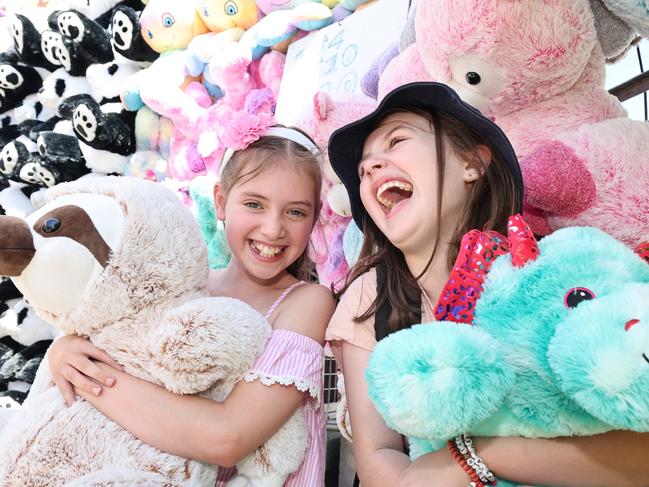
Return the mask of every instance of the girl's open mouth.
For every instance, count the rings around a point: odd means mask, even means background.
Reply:
[[[272,259],[277,257],[285,251],[286,246],[270,246],[260,242],[253,240],[249,240],[249,244],[252,250],[258,255],[266,259]]]
[[[383,183],[378,189],[376,195],[377,199],[383,208],[384,212],[387,214],[396,206],[400,203],[411,198],[413,193],[413,186],[408,182],[397,180],[393,180]]]

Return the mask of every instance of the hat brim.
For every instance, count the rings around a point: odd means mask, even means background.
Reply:
[[[329,139],[328,150],[329,158],[333,169],[345,186],[350,199],[352,215],[356,224],[362,231],[366,212],[361,200],[359,191],[360,181],[357,164],[361,161],[364,142],[377,125],[387,111],[404,107],[419,107],[423,109],[448,114],[462,122],[482,136],[491,149],[496,151],[511,170],[517,184],[522,189],[523,185],[521,171],[515,152],[506,136],[500,128],[474,107],[461,100],[455,91],[445,84],[434,82],[415,82],[398,87],[387,95],[372,113],[335,131]]]

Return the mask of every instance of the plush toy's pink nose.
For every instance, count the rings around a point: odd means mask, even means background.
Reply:
[[[33,241],[30,229],[22,219],[10,216],[0,216],[0,275],[9,276],[19,276],[27,266],[31,260],[35,252]]]
[[[625,331],[628,331],[631,327],[640,322],[640,320],[636,319],[632,319],[628,321],[627,322],[625,325]]]

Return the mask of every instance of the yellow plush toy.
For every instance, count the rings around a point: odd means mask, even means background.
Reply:
[[[164,53],[173,50],[186,48],[194,37],[207,32],[208,29],[195,8],[188,8],[193,1],[187,2],[179,2],[175,0],[149,0],[141,15],[140,21],[142,34],[149,46],[157,52]]]
[[[186,66],[189,73],[194,76],[199,76],[203,71],[205,66],[217,53],[221,52],[225,44],[238,41],[245,31],[257,23],[261,14],[254,0],[197,0],[196,10],[199,17],[210,32],[194,38],[187,48],[187,55]]]

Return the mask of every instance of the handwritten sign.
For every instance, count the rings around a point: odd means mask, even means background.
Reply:
[[[277,104],[276,117],[278,122],[287,125],[294,125],[303,111],[311,109],[313,96],[319,91],[357,93],[361,93],[360,83],[362,78],[375,60],[393,43],[398,41],[407,17],[409,0],[380,0],[366,8],[351,15],[342,21],[315,32],[302,39],[291,44],[288,51]]]

